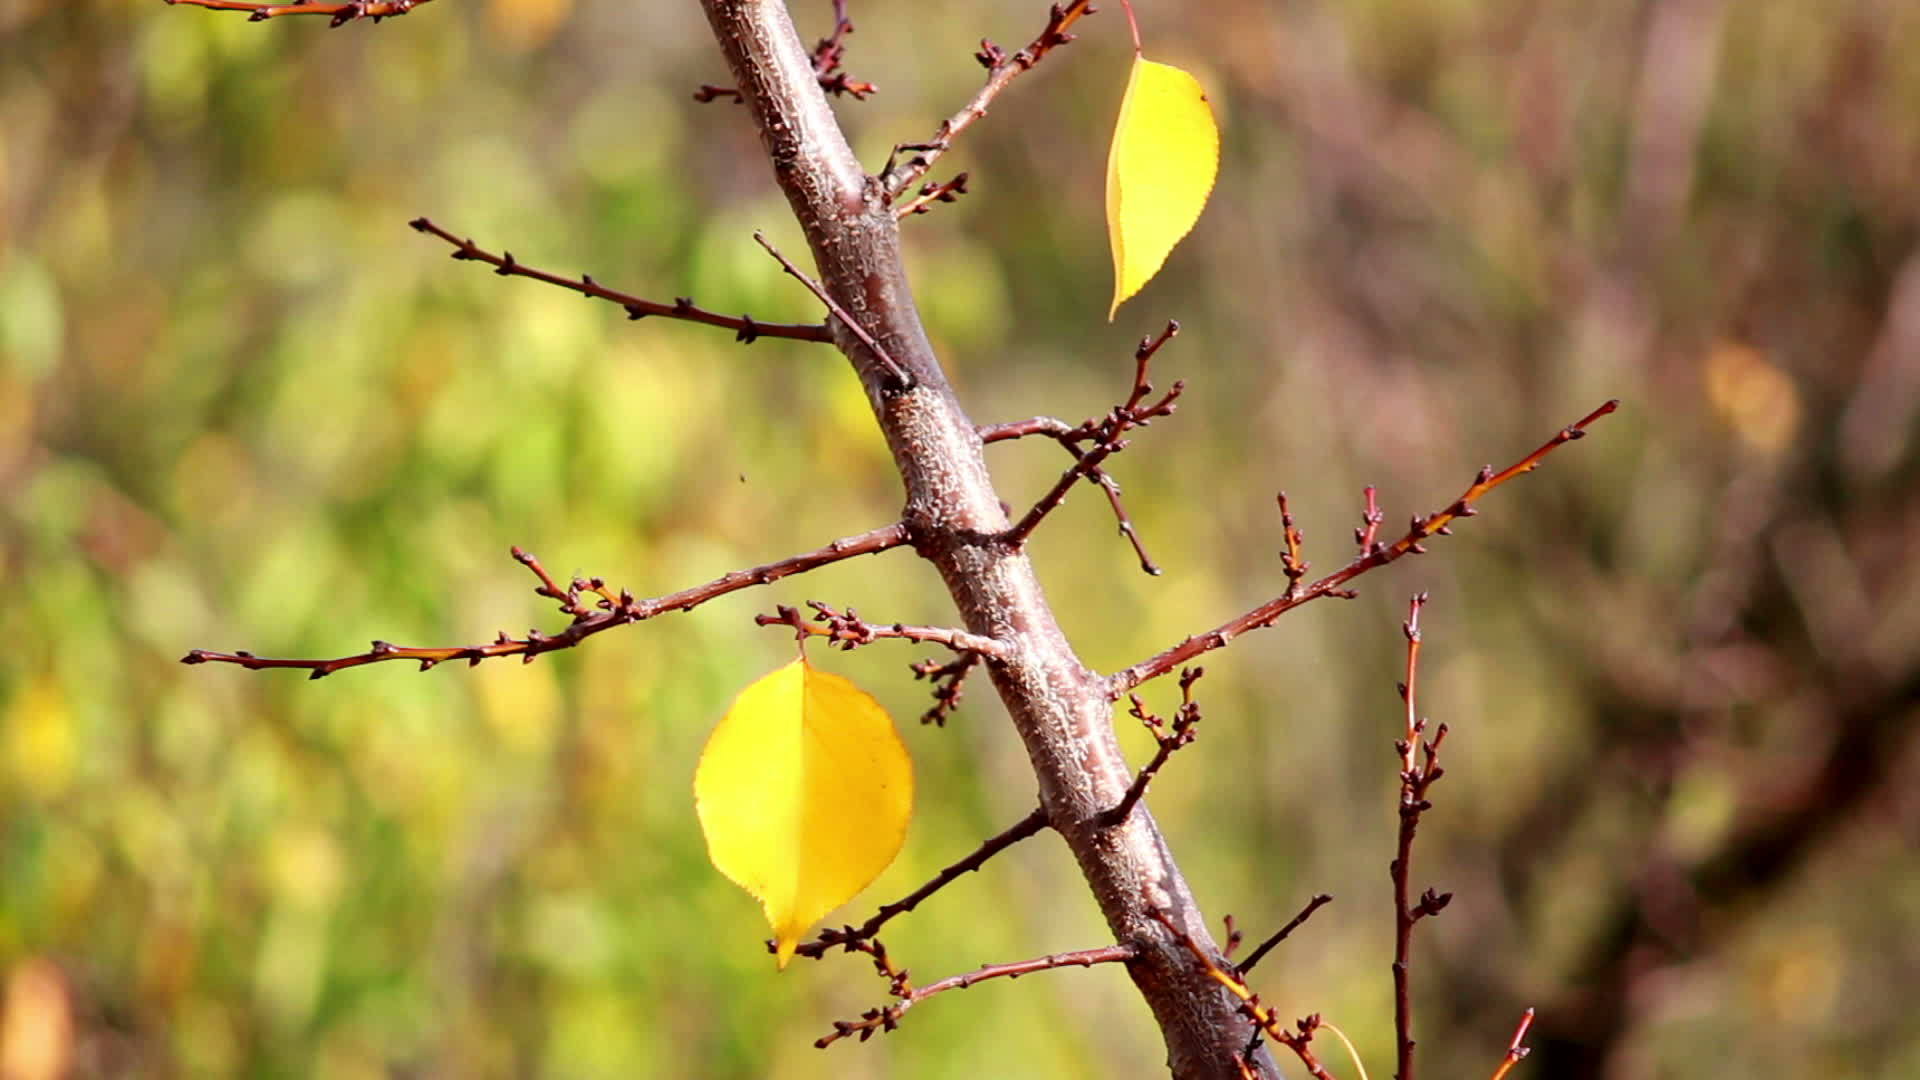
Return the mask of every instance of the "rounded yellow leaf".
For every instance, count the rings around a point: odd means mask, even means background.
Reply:
[[[714,866],[760,901],[775,935],[777,964],[783,970],[810,926],[863,889],[896,857],[911,816],[913,781],[911,761],[891,719],[876,700],[843,677],[813,669],[802,658],[746,686],[709,738],[695,776],[696,808]]]
[[[1111,146],[1107,173],[1106,208],[1115,275],[1115,289],[1109,319],[1160,270],[1171,250],[1196,224],[1216,180],[1220,135],[1205,93],[1196,79],[1184,69],[1135,57]]]

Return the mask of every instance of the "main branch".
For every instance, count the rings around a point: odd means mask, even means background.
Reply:
[[[1234,1078],[1253,1027],[1223,990],[1192,963],[1175,929],[1212,947],[1207,924],[1150,814],[1142,806],[1116,824],[1104,816],[1127,792],[1131,776],[1114,733],[1105,681],[1088,669],[1067,643],[1026,555],[1007,541],[1009,520],[984,464],[981,437],[952,392],[920,320],[904,267],[891,197],[914,181],[966,120],[948,123],[933,147],[887,180],[867,175],[847,143],[785,6],[777,0],[702,0],[712,26],[768,153],[773,172],[806,235],[822,286],[867,339],[832,321],[835,338],[858,372],[905,486],[905,514],[918,552],[938,567],[968,632],[1006,644],[1007,657],[986,667],[1028,751],[1049,821],[1071,849],[1117,943],[1136,950],[1126,967],[1164,1033],[1171,1070],[1180,1078]],[[984,100],[1065,36],[1066,23],[1087,5],[1075,2],[1056,14],[1034,56],[994,58],[987,90],[964,113],[969,118],[984,112]],[[908,376],[907,389],[879,358],[880,349]],[[1152,917],[1155,909],[1170,913],[1172,928]],[[1277,1075],[1270,1058],[1262,1055],[1262,1073]]]

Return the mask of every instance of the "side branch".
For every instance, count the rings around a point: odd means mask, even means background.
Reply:
[[[895,199],[919,181],[951,146],[954,139],[988,111],[988,106],[1016,77],[1035,66],[1053,49],[1074,39],[1067,29],[1080,18],[1096,10],[1088,0],[1073,0],[1052,6],[1048,22],[1038,37],[1025,48],[1010,54],[984,39],[976,57],[988,72],[985,85],[964,107],[942,123],[933,138],[926,143],[904,144],[896,149],[918,151],[913,157],[902,165],[891,159],[880,177],[889,197]]]
[[[1184,382],[1177,379],[1159,400],[1147,405],[1146,398],[1153,388],[1148,376],[1153,355],[1179,332],[1179,323],[1171,320],[1157,337],[1143,338],[1135,350],[1136,376],[1128,399],[1097,424],[1092,424],[1084,440],[1076,437],[1081,428],[1057,438],[1075,454],[1075,463],[1001,539],[1010,549],[1019,550],[1046,516],[1063,503],[1073,484],[1101,473],[1102,462],[1126,447],[1125,434],[1134,428],[1147,426],[1154,419],[1173,414],[1176,400],[1184,390]],[[1133,531],[1109,479],[1105,484],[1124,531],[1132,540]],[[1158,570],[1141,550],[1143,567],[1157,575]],[[1075,443],[1089,440],[1093,445],[1082,452]]]
[[[733,331],[737,341],[750,344],[761,336],[832,344],[832,334],[825,324],[788,324],[759,322],[749,315],[729,316],[698,307],[690,298],[677,298],[669,305],[604,287],[588,275],[573,279],[518,263],[510,251],[496,255],[477,246],[471,239],[463,239],[423,217],[408,222],[417,231],[435,236],[453,246],[452,259],[478,261],[494,267],[497,275],[524,277],[618,304],[626,310],[629,319],[637,320],[651,315],[705,324]]]
[[[1237,964],[1235,969],[1242,977],[1251,971],[1264,956],[1285,940],[1302,925],[1322,906],[1332,901],[1333,897],[1329,894],[1320,893],[1312,897],[1307,904],[1295,917],[1266,939],[1243,961]]]
[[[1618,408],[1618,401],[1612,399],[1561,431],[1518,462],[1499,472],[1484,467],[1464,493],[1446,508],[1413,521],[1405,535],[1390,545],[1371,539],[1371,528],[1362,530],[1363,550],[1348,566],[1303,588],[1293,584],[1279,597],[1205,633],[1191,637],[1153,657],[1115,673],[1108,681],[1108,695],[1115,698],[1151,679],[1160,677],[1205,653],[1225,646],[1244,633],[1270,626],[1288,611],[1323,596],[1352,596],[1342,586],[1361,575],[1411,554],[1425,553],[1424,541],[1436,535],[1449,535],[1451,522],[1478,513],[1473,504],[1487,493],[1514,478],[1537,469],[1547,455],[1560,446],[1583,437],[1591,425]]]
[[[330,17],[330,27],[337,27],[362,18],[369,18],[377,22],[384,18],[403,15],[431,0],[346,0],[342,2],[321,2],[263,3],[244,0],[164,0],[170,6],[180,4],[214,10],[247,12],[250,21],[264,21],[271,18],[293,15],[322,15]]]
[[[897,1028],[900,1017],[917,1003],[945,991],[968,988],[980,982],[996,978],[1015,978],[1036,972],[1067,967],[1090,967],[1097,964],[1130,962],[1138,955],[1137,947],[1128,943],[1049,955],[1025,961],[987,965],[973,971],[949,977],[923,987],[912,987],[907,970],[894,967],[882,943],[875,941],[848,947],[872,956],[876,970],[889,981],[889,991],[900,1001],[891,1005],[869,1009],[856,1021],[835,1021],[833,1032],[815,1041],[815,1047],[824,1049],[840,1039],[856,1035],[863,1042],[877,1032],[888,1032]]]
[[[1163,719],[1147,711],[1137,695],[1131,698],[1130,714],[1141,721],[1156,740],[1156,753],[1138,773],[1118,804],[1105,814],[1104,824],[1111,826],[1124,822],[1145,793],[1152,780],[1175,752],[1192,742],[1198,736],[1194,729],[1202,717],[1199,707],[1192,697],[1192,685],[1205,674],[1203,667],[1184,670],[1180,678],[1182,700],[1170,727]]]
[[[796,954],[817,959],[836,946],[851,947],[855,944],[875,937],[883,926],[894,917],[912,910],[935,893],[966,873],[978,870],[995,855],[1021,841],[1037,834],[1050,825],[1044,808],[1037,808],[1019,822],[988,840],[972,853],[946,868],[921,887],[902,899],[882,906],[875,915],[857,928],[849,926],[836,930],[823,930],[817,940],[797,946]]]
[[[903,623],[873,624],[860,619],[852,608],[842,612],[825,603],[809,600],[806,605],[815,612],[810,619],[797,609],[787,605],[777,605],[775,615],[757,615],[754,622],[761,626],[781,625],[791,627],[798,637],[816,636],[828,638],[829,647],[839,646],[846,652],[884,637],[943,645],[955,651],[1004,661],[1009,651],[1003,642],[957,629],[908,625]]]
[[[1421,815],[1432,806],[1426,797],[1430,788],[1444,773],[1437,760],[1438,750],[1449,729],[1441,723],[1431,739],[1425,739],[1426,719],[1418,715],[1417,698],[1418,661],[1422,643],[1419,616],[1428,594],[1414,595],[1403,630],[1407,639],[1406,678],[1398,687],[1405,709],[1405,735],[1394,744],[1400,758],[1399,823],[1396,855],[1390,866],[1395,906],[1395,954],[1392,970],[1395,1000],[1396,1080],[1414,1080],[1414,1048],[1410,969],[1413,928],[1421,919],[1437,915],[1450,902],[1452,894],[1425,890],[1416,904],[1409,904],[1412,850]]]
[[[729,573],[706,584],[651,599],[637,600],[624,590],[616,594],[600,579],[575,579],[563,589],[530,553],[514,547],[513,556],[541,579],[536,594],[558,600],[562,613],[572,616],[573,622],[552,636],[533,629],[523,638],[513,638],[502,631],[493,642],[474,646],[440,647],[404,647],[378,640],[364,653],[329,659],[274,659],[242,651],[230,654],[195,648],[181,659],[183,664],[227,663],[253,670],[280,668],[307,670],[314,680],[341,670],[378,662],[402,660],[417,662],[422,672],[452,660],[466,660],[471,667],[486,659],[517,655],[527,663],[540,654],[573,647],[589,637],[615,627],[646,620],[668,611],[686,611],[731,592],[769,583],[859,555],[873,554],[906,544],[910,534],[904,522],[837,540],[822,548],[773,563]]]

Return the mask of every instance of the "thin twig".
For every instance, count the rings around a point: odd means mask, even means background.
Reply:
[[[452,259],[482,262],[494,267],[497,275],[529,278],[618,304],[625,309],[630,319],[658,316],[700,323],[734,331],[737,341],[750,344],[759,337],[766,337],[832,343],[831,329],[823,324],[786,324],[761,322],[748,315],[728,316],[696,306],[690,298],[676,298],[672,304],[664,304],[601,286],[589,274],[573,279],[518,263],[510,251],[496,255],[422,217],[408,223],[415,230],[435,236],[453,246]]]
[[[797,955],[819,959],[830,949],[872,939],[888,921],[901,914],[911,911],[919,904],[966,873],[978,870],[995,855],[1021,841],[1037,834],[1050,824],[1044,808],[1038,808],[1009,828],[989,839],[967,856],[944,869],[925,884],[900,900],[881,906],[875,915],[857,928],[850,926],[822,931],[815,941],[802,944],[795,950]]]
[[[1177,380],[1157,402],[1145,405],[1145,399],[1153,388],[1149,378],[1150,363],[1156,352],[1179,332],[1179,323],[1171,320],[1157,337],[1143,338],[1135,350],[1136,374],[1134,385],[1126,402],[1117,406],[1103,419],[1089,440],[1094,444],[1083,452],[1063,438],[1062,443],[1075,451],[1076,462],[1001,539],[1010,549],[1019,550],[1050,512],[1063,503],[1069,490],[1083,478],[1092,476],[1107,458],[1126,447],[1125,433],[1175,411],[1175,402],[1184,389],[1184,382]],[[1152,574],[1158,572],[1142,552],[1144,564]],[[1131,523],[1123,517],[1123,530],[1131,536]]]
[[[1134,779],[1118,803],[1102,815],[1102,826],[1109,827],[1125,822],[1135,806],[1143,797],[1150,783],[1174,752],[1191,743],[1198,736],[1194,729],[1201,718],[1200,708],[1192,699],[1192,687],[1204,674],[1204,668],[1198,667],[1182,671],[1180,679],[1182,701],[1170,726],[1159,717],[1147,711],[1138,696],[1132,696],[1130,714],[1141,721],[1153,735],[1157,744],[1155,755]]]
[[[929,182],[923,185],[914,198],[895,206],[894,215],[896,219],[928,213],[934,203],[952,203],[958,201],[958,197],[967,193],[968,172],[962,171],[946,182]]]
[[[1492,1075],[1491,1080],[1503,1080],[1514,1067],[1530,1053],[1530,1049],[1524,1046],[1525,1037],[1535,1017],[1535,1010],[1530,1007],[1522,1015],[1503,1060]]]
[[[863,1042],[875,1033],[895,1030],[902,1014],[919,1002],[946,991],[966,988],[994,978],[1016,978],[1037,972],[1068,967],[1090,967],[1098,964],[1130,962],[1137,955],[1138,949],[1130,944],[1117,944],[1097,948],[1054,954],[1024,961],[986,965],[973,971],[948,977],[923,987],[915,988],[908,982],[906,971],[893,968],[882,951],[876,958],[876,968],[889,980],[891,992],[902,1000],[894,1004],[867,1010],[858,1021],[834,1021],[833,1032],[815,1041],[816,1048],[824,1048],[843,1038],[856,1036]]]
[[[1286,492],[1282,491],[1276,496],[1282,520],[1284,541],[1286,546],[1281,555],[1284,574],[1288,580],[1286,596],[1293,597],[1298,595],[1301,581],[1312,565],[1303,558],[1304,536],[1297,527],[1291,514]]]
[[[1151,915],[1179,940],[1209,976],[1242,1001],[1240,1011],[1270,1038],[1292,1050],[1315,1080],[1334,1080],[1310,1049],[1310,1044],[1320,1024],[1319,1013],[1295,1021],[1297,1030],[1290,1030],[1281,1022],[1277,1013],[1262,1002],[1232,965],[1222,966],[1163,911],[1154,908]]]
[[[1424,541],[1436,535],[1448,535],[1450,522],[1478,513],[1473,503],[1498,486],[1539,466],[1546,455],[1563,444],[1584,437],[1588,426],[1618,408],[1618,400],[1611,400],[1560,432],[1515,464],[1495,474],[1491,467],[1483,469],[1465,492],[1450,505],[1423,518],[1414,519],[1406,534],[1390,546],[1376,541],[1342,569],[1302,589],[1294,589],[1203,634],[1195,635],[1155,656],[1115,673],[1109,680],[1109,696],[1115,698],[1152,679],[1163,676],[1206,652],[1223,647],[1246,632],[1270,626],[1288,611],[1324,596],[1349,597],[1353,594],[1342,588],[1347,582],[1409,554],[1425,553]]]
[[[1102,419],[1089,419],[1076,427],[1056,418],[1042,416],[1020,421],[984,426],[977,429],[984,443],[1007,441],[1041,434],[1059,443],[1078,464],[1086,455],[1078,444],[1098,438]],[[1119,531],[1130,543],[1144,572],[1156,576],[1163,572],[1149,555],[1123,502],[1121,487],[1107,472],[1096,466],[1083,471],[1084,478],[1102,489],[1115,516]]]
[[[921,723],[944,727],[948,716],[956,710],[964,695],[965,679],[983,658],[979,653],[967,652],[944,664],[930,659],[909,665],[917,680],[924,679],[932,681],[934,704],[920,716]]]
[[[985,85],[964,107],[942,123],[932,139],[924,143],[900,145],[880,175],[889,196],[895,199],[919,181],[932,166],[951,146],[954,139],[987,113],[989,105],[1015,78],[1040,62],[1051,50],[1072,40],[1068,28],[1082,16],[1092,14],[1095,10],[1089,0],[1073,0],[1065,4],[1056,4],[1051,8],[1048,22],[1038,37],[1025,48],[1009,55],[985,39],[976,57],[988,71]],[[901,150],[917,151],[904,165],[896,160]]]
[[[1395,1002],[1395,1020],[1397,1055],[1396,1080],[1414,1080],[1414,1050],[1410,966],[1413,928],[1421,919],[1436,915],[1447,906],[1452,894],[1425,890],[1416,904],[1409,904],[1412,849],[1421,814],[1432,806],[1426,797],[1428,790],[1445,772],[1437,763],[1437,752],[1448,730],[1442,723],[1431,740],[1423,739],[1427,721],[1417,713],[1418,662],[1422,641],[1418,615],[1428,598],[1425,592],[1413,596],[1403,631],[1407,639],[1406,679],[1398,688],[1405,705],[1405,732],[1395,745],[1401,759],[1397,853],[1390,867],[1395,903],[1395,956],[1392,968]]]
[[[825,305],[829,310],[876,358],[888,371],[894,382],[894,389],[900,393],[913,389],[914,381],[874,339],[833,300],[822,285],[803,272],[768,241],[762,232],[755,230],[754,238],[783,268],[785,272],[797,279]]]
[[[201,649],[191,650],[181,661],[188,664],[229,663],[250,669],[289,668],[309,671],[315,679],[343,669],[379,662],[401,660],[416,661],[423,672],[449,660],[466,660],[470,666],[495,657],[518,655],[528,662],[540,654],[572,647],[594,634],[671,611],[685,611],[740,589],[762,585],[859,555],[873,554],[909,543],[910,533],[904,522],[834,541],[825,547],[773,563],[729,573],[706,584],[651,599],[637,600],[624,590],[615,595],[601,579],[574,579],[570,588],[562,589],[532,555],[515,546],[513,556],[541,579],[536,594],[556,599],[573,622],[552,636],[533,629],[525,638],[512,638],[503,631],[492,643],[474,646],[414,648],[376,641],[368,652],[331,659],[271,659],[243,651],[228,654]],[[592,592],[598,599],[589,605],[584,596]]]
[[[777,605],[775,615],[756,615],[755,620],[759,626],[781,625],[791,627],[800,637],[821,636],[829,639],[829,647],[838,646],[847,651],[883,638],[892,638],[943,645],[957,652],[970,653],[1003,661],[1010,655],[1007,646],[998,640],[956,629],[908,625],[900,623],[874,624],[862,621],[852,609],[841,611],[819,601],[808,601],[807,606],[815,612],[811,618],[792,606]]]
[[[384,18],[402,16],[431,0],[346,0],[342,2],[327,2],[316,0],[310,2],[272,3],[250,2],[246,0],[164,0],[170,5],[180,4],[214,10],[246,12],[250,21],[263,21],[275,17],[295,15],[321,15],[329,17],[332,28],[364,18],[377,22]]]
[[[1289,937],[1297,928],[1303,924],[1321,907],[1334,899],[1328,894],[1316,894],[1296,916],[1281,928],[1262,942],[1247,958],[1236,966],[1236,971],[1243,977],[1271,950]]]

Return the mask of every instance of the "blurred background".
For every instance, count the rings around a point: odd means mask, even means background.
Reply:
[[[902,496],[855,382],[831,350],[650,319],[461,262],[404,224],[419,214],[530,264],[771,321],[814,321],[818,306],[750,241],[753,228],[803,251],[743,110],[690,95],[727,75],[695,3],[478,0],[345,27],[94,0],[0,1],[0,929],[0,1073],[6,1076],[1143,1077],[1162,1075],[1160,1039],[1120,970],[1069,970],[928,1001],[885,1038],[816,1051],[810,1041],[886,996],[864,959],[841,956],[774,974],[758,906],[707,866],[689,795],[697,749],[737,688],[791,656],[789,637],[751,615],[816,598],[886,621],[954,622],[935,575],[904,551],[827,569],[521,665],[363,668],[325,679],[177,663],[189,647],[338,656],[371,640],[455,645],[564,624],[507,548],[652,596],[892,521]],[[1363,579],[1359,600],[1312,605],[1208,658],[1201,737],[1160,776],[1149,799],[1206,908],[1262,937],[1320,890],[1336,896],[1253,980],[1285,1017],[1319,1011],[1354,1037],[1374,1076],[1391,1070],[1391,853],[1405,597],[1429,589],[1422,708],[1452,727],[1415,878],[1456,894],[1416,943],[1417,1037],[1433,1076],[1490,1073],[1523,1007],[1540,1009],[1525,1077],[1920,1076],[1920,787],[1920,559],[1920,6],[1905,2],[1141,1],[1148,53],[1198,73],[1224,122],[1223,168],[1210,210],[1161,276],[1110,325],[1102,172],[1130,49],[1117,6],[1004,95],[934,174],[970,170],[972,195],[905,224],[923,313],[976,421],[1101,414],[1126,392],[1132,341],[1179,318],[1158,375],[1190,382],[1181,408],[1112,465],[1164,577],[1144,577],[1099,498],[1083,487],[1034,542],[1051,598],[1088,664],[1113,671],[1283,590],[1274,492],[1287,489],[1319,571],[1347,560],[1363,484],[1379,485],[1389,527],[1451,501],[1482,463],[1506,464],[1609,396],[1624,407],[1421,557]],[[919,767],[919,814],[899,862],[841,917],[855,922],[1027,812],[1034,788],[1016,737],[983,681],[944,730],[914,724],[929,698],[905,666],[930,652],[885,644],[815,659],[871,688],[899,717]],[[856,0],[846,69],[881,93],[836,105],[868,166],[933,129],[979,85],[978,39],[1017,48],[1046,21],[1036,0],[903,7]],[[1042,836],[938,896],[885,939],[919,978],[1106,941],[1063,846]],[[1017,506],[1044,490],[1067,459],[1048,444],[992,448],[1002,494]],[[808,40],[831,28],[828,0],[796,12]],[[1122,717],[1136,761],[1152,743]]]

